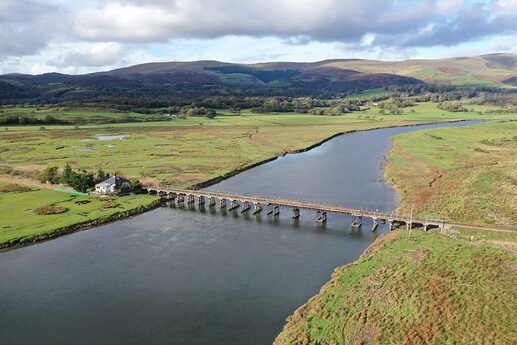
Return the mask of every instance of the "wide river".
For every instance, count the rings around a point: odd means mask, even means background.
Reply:
[[[354,261],[386,228],[384,224],[372,233],[370,220],[364,222],[362,230],[350,230],[350,217],[330,215],[326,226],[316,225],[314,212],[301,212],[301,219],[295,223],[291,218],[291,210],[282,208],[279,219],[230,212],[163,207],[139,216],[27,247],[0,253],[0,344],[270,344],[282,328],[285,318],[319,290],[336,267]],[[449,126],[462,126],[476,122],[385,129],[342,135],[306,153],[289,155],[240,174],[209,188],[213,190],[259,196],[272,196],[355,207],[392,211],[398,206],[394,190],[383,180],[382,163],[391,146],[389,138],[396,134],[427,128]]]

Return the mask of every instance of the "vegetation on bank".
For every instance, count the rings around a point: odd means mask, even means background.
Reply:
[[[401,205],[399,212],[408,213],[412,205],[420,216],[437,216],[460,222],[483,224],[492,224],[517,227],[517,148],[517,122],[499,121],[470,126],[433,129],[402,134],[393,138],[394,146],[388,158],[388,163],[385,170],[388,178],[397,190]]]
[[[119,197],[116,202],[104,199],[49,190],[33,189],[29,191],[24,187],[2,183],[0,187],[0,248],[23,242],[29,242],[33,239],[42,239],[53,236],[55,232],[63,231],[75,225],[84,223],[101,224],[117,214],[129,213],[145,209],[157,201],[159,197],[148,195],[135,195]]]
[[[511,344],[517,342],[514,326],[517,322],[517,301],[515,289],[517,282],[517,260],[515,255],[502,249],[491,247],[482,242],[451,238],[437,233],[427,233],[417,230],[409,238],[406,231],[398,231],[384,235],[356,262],[336,269],[331,279],[318,294],[301,307],[289,318],[283,330],[277,338],[274,344],[441,344],[470,343]]]

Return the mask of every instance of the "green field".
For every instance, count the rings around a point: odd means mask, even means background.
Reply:
[[[49,115],[58,120],[76,124],[103,123],[132,122],[153,121],[166,119],[162,114],[144,114],[140,113],[101,109],[89,108],[73,108],[62,106],[51,106],[50,105],[37,107],[31,106],[4,106],[0,107],[0,119],[4,116],[14,115],[15,116],[25,116],[41,120]]]
[[[389,157],[386,169],[386,174],[397,190],[401,203],[400,212],[408,212],[412,204],[421,216],[438,216],[457,221],[482,224],[492,224],[517,227],[517,141],[517,122],[496,121],[473,126],[435,129],[407,133],[394,137],[394,147]]]
[[[114,214],[131,210],[151,204],[158,197],[147,195],[125,196],[116,199],[117,207],[109,208],[103,208],[104,201],[95,197],[74,195],[67,193],[48,190],[41,190],[36,189],[26,192],[0,192],[0,247],[12,242],[22,241],[37,236],[50,234],[61,228],[67,227],[76,224],[96,220],[101,220]],[[65,207],[67,211],[60,214],[39,215],[35,213],[35,209],[48,205]]]
[[[94,171],[100,168],[110,172],[116,172],[154,184],[162,182],[183,187],[202,182],[274,156],[302,149],[337,133],[354,130],[462,119],[488,117],[480,114],[437,112],[435,104],[419,104],[414,113],[399,115],[379,115],[369,111],[346,114],[341,116],[320,116],[290,113],[274,115],[252,115],[245,111],[242,115],[218,115],[216,119],[198,118],[177,119],[169,121],[138,123],[92,124],[78,127],[70,126],[46,126],[42,131],[39,126],[11,126],[0,132],[0,162],[3,170],[35,171],[50,165],[63,167],[67,161],[74,167]],[[97,140],[100,134],[112,136],[123,136],[123,140]],[[517,118],[515,115],[491,115],[490,118]]]
[[[406,232],[400,231],[385,235],[361,258],[352,264],[338,268],[330,280],[318,294],[288,318],[286,325],[274,344],[479,344],[516,344],[517,338],[514,326],[517,322],[517,302],[515,288],[517,281],[517,261],[515,255],[502,249],[488,246],[482,243],[448,238],[443,235],[414,231],[409,239]]]

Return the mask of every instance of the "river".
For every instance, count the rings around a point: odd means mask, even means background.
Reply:
[[[270,344],[282,328],[285,318],[319,290],[336,267],[354,261],[387,227],[382,224],[375,233],[370,231],[371,221],[365,220],[362,230],[350,230],[350,217],[329,214],[327,225],[316,225],[314,212],[302,211],[300,221],[292,221],[290,209],[281,209],[279,219],[229,212],[170,207],[163,207],[138,216],[27,247],[0,253],[0,344]],[[270,196],[389,211],[398,207],[394,190],[383,180],[382,163],[391,146],[389,139],[392,135],[425,128],[448,126],[462,126],[476,122],[394,128],[348,134],[337,137],[308,152],[286,156],[244,172],[206,189],[247,195]]]

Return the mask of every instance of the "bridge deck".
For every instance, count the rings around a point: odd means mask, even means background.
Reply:
[[[443,220],[435,219],[425,219],[411,218],[410,216],[400,215],[390,212],[382,212],[374,210],[359,209],[321,203],[312,203],[276,198],[268,198],[248,196],[225,193],[206,191],[194,190],[196,191],[178,189],[166,187],[148,187],[147,190],[156,192],[171,193],[210,197],[215,197],[221,199],[245,201],[264,204],[270,204],[288,207],[328,212],[347,215],[369,217],[377,219],[385,219],[391,221],[395,221],[407,223],[411,222],[415,224],[424,224],[442,227],[444,223]]]

